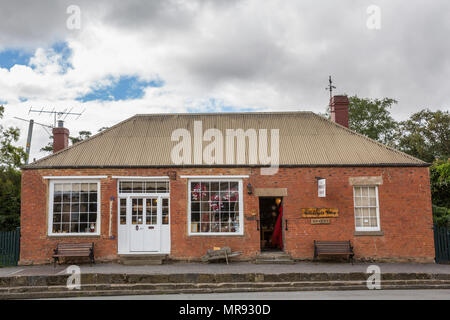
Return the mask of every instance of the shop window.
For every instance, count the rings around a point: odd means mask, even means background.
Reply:
[[[50,188],[49,225],[49,235],[71,235],[94,234],[100,234],[98,229],[100,215],[99,196],[100,183],[97,181],[78,181],[74,182],[68,181],[50,181]]]
[[[190,234],[242,234],[242,181],[189,181],[190,213]]]

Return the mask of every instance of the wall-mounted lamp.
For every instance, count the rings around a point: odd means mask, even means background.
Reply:
[[[318,197],[326,197],[326,179],[321,177],[314,177],[317,179],[318,187]]]
[[[248,182],[247,189],[249,195],[253,193],[253,186],[249,183]]]
[[[277,205],[278,206],[279,206],[281,202],[281,198],[276,198],[275,201]]]

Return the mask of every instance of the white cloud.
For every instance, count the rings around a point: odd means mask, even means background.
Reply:
[[[32,117],[37,121],[51,123],[52,118],[26,114],[30,108],[87,110],[80,119],[67,118],[67,125],[75,135],[80,129],[96,132],[98,128],[112,125],[136,113],[167,112],[184,112],[197,106],[199,111],[212,97],[227,106],[268,110],[309,110],[323,112],[329,95],[325,90],[329,73],[333,75],[338,93],[356,94],[366,97],[393,97],[401,103],[392,111],[395,117],[402,119],[424,107],[446,109],[450,98],[447,82],[450,71],[450,43],[444,40],[450,32],[450,25],[446,14],[450,8],[449,2],[445,0],[430,2],[419,0],[410,1],[406,4],[390,1],[324,1],[320,7],[314,1],[229,1],[225,2],[195,1],[76,1],[81,8],[82,30],[66,30],[68,0],[53,2],[18,1],[3,3],[0,12],[0,48],[18,47],[35,52],[29,66],[15,66],[10,69],[0,69],[0,100],[8,100],[6,121],[20,126],[23,134],[20,143],[25,144],[27,124],[12,119],[13,116]],[[160,88],[148,87],[141,99],[126,101],[93,101],[82,103],[74,99],[119,75],[138,75],[142,80],[162,79],[165,85]],[[49,49],[55,41],[66,41],[71,51],[71,68],[62,74],[61,55]],[[382,24],[379,32],[366,28],[367,8],[372,3],[381,7]],[[32,157],[40,157],[39,148],[47,143],[47,134],[37,127],[32,144]],[[28,98],[22,103],[19,98]]]

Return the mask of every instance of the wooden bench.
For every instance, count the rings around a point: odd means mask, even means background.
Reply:
[[[59,262],[59,257],[89,257],[92,265],[92,263],[95,263],[94,254],[94,242],[90,243],[58,243],[53,255],[54,261],[54,265],[56,268],[56,263]]]
[[[228,259],[237,256],[241,254],[241,252],[232,252],[230,247],[225,247],[218,250],[207,250],[207,251],[206,255],[202,257],[202,262],[207,263],[211,262],[212,261],[221,259],[225,259],[227,264],[228,264]]]
[[[345,256],[353,262],[354,253],[353,252],[353,248],[350,241],[320,241],[314,240],[314,260],[316,260],[319,256],[324,255],[341,256]]]

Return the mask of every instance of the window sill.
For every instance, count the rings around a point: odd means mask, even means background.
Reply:
[[[61,238],[74,237],[78,238],[85,237],[100,237],[101,235],[96,233],[94,234],[90,234],[86,233],[84,234],[48,234],[47,236],[50,238]]]
[[[355,231],[354,234],[354,236],[384,236],[384,232],[382,231]]]
[[[229,233],[219,234],[215,233],[211,234],[205,233],[200,233],[198,234],[190,234],[187,236],[192,237],[243,237],[244,235],[245,234],[237,233]]]

